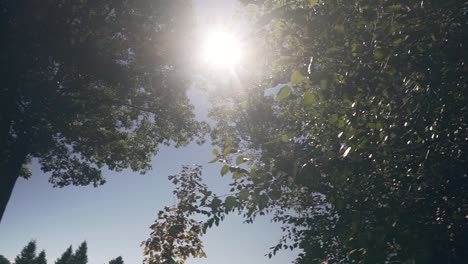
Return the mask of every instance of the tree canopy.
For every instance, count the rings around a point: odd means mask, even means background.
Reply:
[[[23,248],[21,252],[15,259],[15,264],[35,264],[36,254],[36,242],[33,240],[32,240]]]
[[[29,264],[47,264],[47,260],[45,250],[42,250],[36,257],[36,241],[32,240],[24,247],[19,255],[15,259],[15,264],[20,264],[24,263]],[[85,240],[79,246],[75,253],[73,253],[72,246],[69,246],[61,256],[61,257],[56,260],[55,264],[88,264],[87,249],[87,244]],[[109,264],[124,264],[123,260],[121,256],[109,261]],[[4,256],[0,255],[0,264],[11,264]]]
[[[0,255],[0,264],[10,264],[10,261],[2,255]]]
[[[109,264],[124,264],[124,262],[121,256],[118,257],[110,261],[109,260]]]
[[[86,264],[88,263],[87,248],[87,244],[85,240],[78,248],[71,259],[71,264]]]
[[[47,264],[46,255],[44,250],[39,253],[40,254],[36,256],[36,242],[35,240],[31,240],[22,250],[20,254],[15,258],[15,264]],[[10,263],[7,259],[2,256],[0,256],[0,263],[4,264],[2,263],[8,264]]]
[[[241,214],[249,224],[259,215],[270,215],[273,221],[281,223],[285,236],[273,245],[268,256],[273,257],[281,248],[302,250],[295,263],[468,263],[468,94],[467,79],[468,1],[373,0],[244,0],[247,14],[256,23],[248,41],[256,46],[251,63],[237,73],[242,90],[217,93],[210,115],[216,122],[210,134],[214,147],[210,163],[222,163],[220,174],[231,178],[229,193],[216,194],[203,183],[202,168],[184,166],[180,174],[168,177],[175,186],[176,206],[163,208],[152,225],[149,238],[143,242],[147,264],[183,264],[188,257],[204,257],[202,235],[234,212]],[[5,0],[1,2],[0,30],[4,40],[0,44],[0,72],[3,81],[0,94],[0,218],[18,177],[30,177],[25,165],[30,159],[37,159],[43,171],[51,173],[50,181],[54,186],[104,184],[101,168],[119,171],[127,168],[144,173],[150,168],[150,157],[158,152],[158,145],[173,142],[178,146],[189,142],[206,131],[204,124],[196,121],[186,95],[185,52],[191,52],[184,36],[192,21],[186,1],[74,1],[60,0],[37,3]],[[55,264],[87,264],[87,246],[85,241],[74,254],[70,246]],[[16,264],[32,264],[37,262],[35,241],[31,241],[15,260]],[[124,262],[118,258],[113,263]]]
[[[257,215],[272,214],[272,220],[283,224],[284,237],[271,249],[270,258],[280,249],[302,249],[296,263],[464,263],[468,261],[466,246],[468,242],[468,99],[467,75],[468,1],[353,1],[326,0],[322,1],[248,1],[259,28],[252,37],[257,45],[262,44],[263,66],[257,68],[255,81],[233,96],[222,94],[210,114],[217,122],[211,134],[215,145],[213,162],[224,163],[219,174],[232,176],[231,193],[216,195],[202,183],[201,169],[185,167],[179,175],[169,176],[176,187],[177,205],[160,211],[149,238],[144,243],[149,263],[182,263],[186,258],[204,256],[201,237],[211,226],[219,224],[231,211],[240,213],[251,223]],[[279,90],[272,97],[273,87]]]
[[[101,174],[102,167],[117,171],[127,168],[143,173],[150,168],[150,157],[157,153],[159,145],[174,142],[178,147],[201,135],[204,125],[195,121],[191,106],[186,95],[187,81],[184,66],[189,48],[186,35],[190,35],[191,17],[188,1],[76,1],[60,0],[40,2],[1,0],[0,33],[2,40],[0,47],[0,73],[2,81],[0,90],[0,221],[16,180],[20,176],[28,178],[31,174],[24,165],[32,159],[37,159],[43,171],[52,173],[49,180],[54,186],[79,185],[102,185],[105,181]]]
[[[35,260],[35,264],[47,264],[46,254],[44,250],[40,252],[38,256],[37,256]]]
[[[71,264],[73,259],[73,250],[71,245],[70,245],[61,256],[55,262],[55,264]]]

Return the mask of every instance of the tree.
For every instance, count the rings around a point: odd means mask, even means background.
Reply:
[[[34,262],[36,264],[47,264],[46,255],[44,250],[39,253],[39,254],[36,258]]]
[[[72,264],[73,257],[73,253],[72,246],[69,246],[66,250],[61,256],[61,257],[56,260],[55,263],[56,264]]]
[[[35,264],[36,254],[36,242],[33,240],[31,240],[22,250],[20,254],[15,258],[15,264]]]
[[[149,257],[165,255],[181,259],[202,254],[202,244],[197,239],[209,228],[220,223],[230,212],[237,211],[243,214],[247,222],[254,221],[256,215],[271,214],[272,220],[282,223],[285,236],[271,250],[270,257],[282,248],[299,248],[303,250],[296,263],[466,263],[468,259],[465,248],[468,241],[468,143],[467,53],[464,48],[467,37],[467,1],[330,1],[251,1],[260,5],[257,12],[266,12],[257,23],[261,28],[256,32],[265,54],[263,64],[269,67],[258,68],[258,76],[267,76],[233,96],[223,95],[211,112],[217,123],[212,133],[213,141],[217,146],[212,162],[224,162],[220,174],[232,176],[231,194],[215,195],[204,186],[200,177],[186,177],[192,173],[199,174],[197,169],[184,169],[180,175],[171,176],[179,202],[175,207],[162,209],[144,246]],[[277,84],[280,88],[276,96],[265,96],[266,92]],[[196,226],[201,227],[201,231],[189,232]],[[173,230],[169,236],[162,230]]]
[[[32,4],[28,1],[14,1],[6,0],[1,3],[0,33],[3,40],[0,45],[0,71],[2,82],[0,89],[0,198],[0,221],[18,176],[28,178],[30,173],[25,166],[31,159],[37,159],[44,172],[51,172],[50,182],[55,186],[61,187],[69,185],[90,185],[99,186],[105,182],[100,171],[104,166],[111,170],[120,171],[127,168],[143,173],[150,168],[150,158],[157,153],[159,145],[174,142],[178,146],[185,144],[200,135],[204,124],[195,121],[191,106],[185,93],[187,88],[184,65],[191,46],[186,46],[191,25],[191,13],[187,1],[68,1],[58,0]]]
[[[118,257],[110,261],[109,260],[109,264],[124,264],[124,262],[121,256]]]
[[[0,255],[0,264],[10,264],[9,260],[2,255]]]
[[[24,263],[35,264],[47,264],[46,254],[44,250],[42,251],[36,256],[36,242],[32,239],[23,249],[20,254],[16,258],[14,262],[20,264]],[[85,240],[78,248],[75,253],[73,253],[72,246],[68,247],[61,257],[56,260],[55,264],[88,264],[87,249],[87,244]],[[109,261],[109,264],[124,264],[123,260],[121,256]],[[11,264],[4,256],[0,255],[0,264]]]
[[[86,264],[88,263],[87,250],[87,244],[85,240],[78,248],[75,252],[71,260],[71,263],[74,264]]]
[[[176,186],[174,193],[179,201],[177,207],[166,207],[158,213],[158,218],[151,227],[152,231],[150,237],[141,244],[145,246],[144,251],[145,258],[144,263],[151,264],[180,264],[190,257],[204,257],[203,246],[200,237],[204,233],[203,222],[190,218],[196,213],[208,214],[208,211],[198,211],[197,203],[201,197],[201,202],[203,206],[212,193],[208,191],[208,187],[201,182],[201,166],[197,166],[193,168],[184,166],[180,174],[168,177]]]

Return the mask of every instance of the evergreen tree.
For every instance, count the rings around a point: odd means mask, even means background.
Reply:
[[[72,264],[86,264],[88,263],[87,250],[87,244],[85,240],[78,248],[73,256]]]
[[[33,240],[31,240],[22,250],[20,254],[15,258],[15,264],[35,264],[36,254],[36,242]]]
[[[2,255],[0,255],[0,264],[10,264],[9,260]]]
[[[121,256],[118,257],[110,261],[109,264],[124,264],[124,262]]]
[[[46,255],[44,250],[42,251],[41,251],[37,257],[34,262],[36,263],[34,264],[47,264]]]
[[[56,260],[55,264],[71,264],[73,256],[73,253],[72,246],[69,246],[65,252],[64,252],[60,258]]]

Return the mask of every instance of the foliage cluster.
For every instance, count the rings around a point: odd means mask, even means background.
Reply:
[[[234,210],[244,215],[246,222],[253,222],[256,215],[273,214],[272,220],[283,223],[285,237],[271,250],[270,257],[281,249],[298,248],[303,251],[296,263],[466,263],[468,238],[468,99],[467,78],[468,1],[442,1],[347,1],[335,0],[313,1],[250,1],[258,15],[258,43],[265,43],[266,67],[256,69],[268,78],[257,80],[241,94],[231,97],[223,96],[210,112],[217,123],[212,133],[213,142],[219,147],[213,151],[214,160],[225,163],[219,174],[232,176],[231,194],[220,196],[206,190],[199,177],[185,177],[189,172],[184,169],[182,175],[172,177],[180,203],[174,208],[167,208],[160,216],[145,247],[151,259],[156,255],[177,257],[200,256],[203,252],[197,237]],[[160,232],[205,216],[205,220],[181,228],[169,238]],[[276,96],[268,96],[270,87],[281,86]],[[155,247],[162,239],[169,247]],[[192,232],[190,226],[203,227]],[[199,174],[197,167],[192,173]],[[189,198],[181,194],[192,194]]]
[[[128,168],[143,173],[150,169],[150,158],[156,154],[160,145],[173,143],[177,146],[183,145],[196,138],[200,139],[206,125],[195,120],[186,92],[188,88],[186,74],[184,70],[187,56],[182,52],[190,50],[187,42],[191,24],[191,11],[187,1],[78,1],[58,0],[32,3],[24,0],[1,0],[0,5],[0,34],[2,38],[0,47],[0,143],[0,220],[18,176],[29,177],[30,173],[24,165],[32,158],[37,159],[43,171],[51,174],[49,181],[55,186],[61,187],[69,185],[91,185],[98,186],[106,182],[101,173],[102,167],[117,171]]]

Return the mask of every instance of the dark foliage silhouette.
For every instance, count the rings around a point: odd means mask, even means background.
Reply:
[[[66,1],[62,0],[34,2],[22,0],[5,0],[0,2],[0,32],[2,39],[0,46],[0,74],[2,82],[0,92],[0,221],[18,176],[28,178],[31,174],[25,166],[33,158],[40,163],[42,171],[51,173],[50,181],[54,186],[89,185],[99,186],[106,181],[101,174],[102,167],[117,171],[127,168],[143,173],[150,168],[150,157],[157,153],[159,145],[174,142],[179,146],[189,142],[201,132],[203,124],[196,122],[186,95],[187,84],[184,72],[185,56],[190,49],[187,43],[191,21],[190,9],[186,1]]]

